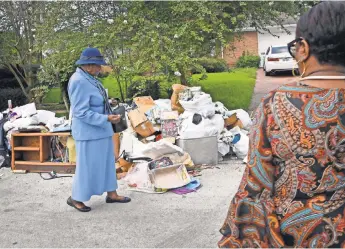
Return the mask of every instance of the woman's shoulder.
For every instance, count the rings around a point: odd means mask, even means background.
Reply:
[[[293,79],[291,80],[286,82],[286,83],[279,87],[275,90],[272,92],[283,92],[300,93],[316,93],[322,91],[323,89],[306,85],[302,84],[304,83],[302,82],[297,79]]]
[[[78,74],[78,72],[75,72],[70,78],[68,84],[68,91],[73,91],[77,90],[79,92],[83,92],[88,91],[88,84],[84,84],[85,80],[83,79],[82,75]]]
[[[267,95],[263,97],[262,102],[265,104],[271,104],[275,102],[274,100],[277,99],[289,97],[293,97],[294,99],[303,98],[303,95],[308,94],[316,94],[321,92],[325,90],[323,89],[310,86],[304,85],[299,81],[295,79],[294,79],[287,82],[274,90],[270,91]]]
[[[74,72],[70,78],[70,80],[68,81],[73,82],[77,82],[81,80],[82,80],[83,76],[82,73],[81,75],[79,71],[78,73],[78,70]]]

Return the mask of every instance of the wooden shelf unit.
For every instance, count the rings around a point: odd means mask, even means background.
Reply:
[[[56,171],[54,172],[59,173],[65,173],[70,174],[75,172],[76,164],[67,162],[50,162],[49,159],[51,149],[51,145],[50,141],[52,136],[59,136],[61,137],[70,136],[70,133],[13,133],[11,142],[12,152],[12,162],[11,166],[13,171],[23,171],[35,173]]]

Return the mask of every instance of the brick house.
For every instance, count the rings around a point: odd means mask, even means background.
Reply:
[[[241,55],[245,52],[251,55],[258,55],[263,56],[269,46],[274,45],[279,45],[286,44],[294,39],[295,39],[295,34],[296,24],[284,24],[284,26],[290,33],[289,35],[279,26],[268,27],[272,34],[263,31],[259,33],[253,28],[248,28],[244,29],[234,41],[223,49],[221,57],[226,60],[229,66],[234,66]],[[274,34],[275,36],[271,35]]]

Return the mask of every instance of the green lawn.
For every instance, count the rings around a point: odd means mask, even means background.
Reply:
[[[120,97],[120,93],[116,79],[110,76],[103,79],[102,78],[102,82],[105,88],[108,89],[109,95],[111,97]],[[59,88],[52,88],[48,93],[43,100],[43,103],[59,103],[61,100],[61,92]]]
[[[255,84],[256,74],[256,68],[249,68],[247,69],[235,69],[230,72],[218,73],[209,73],[207,79],[203,80],[198,79],[202,76],[198,74],[193,75],[193,85],[202,87],[203,91],[210,94],[214,101],[220,101],[229,109],[248,109],[250,104]],[[110,97],[119,97],[120,95],[116,79],[108,77],[103,80],[103,85],[108,89]],[[167,88],[170,88],[172,84],[164,81],[161,85],[161,98],[168,98]]]
[[[101,80],[105,89],[108,89],[108,93],[110,97],[116,98],[120,98],[120,92],[117,81],[114,77],[110,76],[107,77]],[[170,89],[172,84],[171,84],[167,82],[162,82],[160,85],[160,92],[161,98],[168,98],[168,94],[167,90],[169,87]],[[133,81],[139,80],[139,79],[144,77],[140,76],[137,76],[135,77],[134,77]]]
[[[250,68],[248,69],[235,69],[230,72],[218,73],[209,73],[207,79],[203,80],[198,80],[202,75],[193,75],[193,86],[201,86],[204,92],[211,94],[213,101],[220,101],[229,109],[248,109],[249,107],[255,84],[256,74],[256,68]],[[102,79],[103,85],[108,91],[110,97],[120,97],[120,93],[117,82],[113,77],[109,76],[109,77]],[[61,94],[59,88],[53,88],[47,95],[43,103],[56,103],[60,102]],[[168,98],[167,89],[171,88],[171,83],[163,82],[161,85],[161,98]]]
[[[43,103],[59,103],[61,100],[61,93],[60,88],[52,88],[47,94],[44,98],[43,101]]]
[[[212,73],[208,74],[208,78],[204,80],[199,80],[201,75],[193,75],[193,85],[197,86],[201,86],[204,92],[209,93],[212,97],[214,101],[219,101],[223,103],[227,108],[231,110],[236,109],[242,109],[246,110],[249,108],[255,84],[256,74],[256,69],[249,68],[251,69],[236,69],[229,73],[228,72],[220,73]]]

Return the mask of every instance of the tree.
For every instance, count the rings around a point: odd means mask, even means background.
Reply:
[[[110,15],[115,5],[112,3],[107,4],[104,2],[84,2],[76,1],[74,2],[54,2],[50,3],[46,20],[38,27],[37,36],[37,50],[44,51],[44,59],[42,63],[42,69],[38,75],[39,79],[42,83],[46,83],[60,87],[62,93],[62,97],[67,110],[69,106],[67,92],[67,84],[70,77],[75,70],[75,63],[80,55],[82,50],[88,46],[92,45],[94,34],[89,33],[89,27],[95,23],[99,18],[105,18]]]
[[[121,90],[122,99],[126,99],[126,89],[132,82],[135,75],[146,74],[166,77],[168,79],[173,79],[175,71],[181,74],[180,80],[182,84],[188,84],[189,72],[190,68],[200,66],[195,62],[198,57],[209,55],[213,49],[219,50],[230,43],[244,27],[252,26],[259,31],[269,31],[268,26],[283,25],[284,18],[297,16],[303,8],[308,8],[307,4],[302,1],[273,2],[261,1],[244,2],[238,1],[231,2],[201,1],[160,1],[86,2],[73,1],[75,2],[49,2],[49,8],[46,8],[46,15],[45,22],[40,25],[37,32],[36,43],[41,51],[49,51],[43,61],[43,71],[39,74],[41,79],[62,85],[66,83],[68,76],[74,69],[74,63],[83,48],[89,45],[100,48],[106,56]]]
[[[196,58],[210,54],[213,47],[219,48],[227,45],[238,35],[239,31],[245,27],[251,26],[256,28],[259,32],[263,30],[269,31],[268,26],[281,25],[286,18],[296,16],[300,11],[300,4],[297,9],[295,2],[268,2],[264,1],[248,2],[208,2],[202,1],[196,2],[174,1],[161,2],[149,1],[132,3],[128,8],[128,14],[125,25],[118,23],[114,26],[114,30],[119,29],[119,25],[134,32],[127,34],[129,40],[128,49],[138,56],[138,60],[147,64],[152,74],[158,74],[163,72],[170,79],[177,70],[181,75],[180,79],[182,84],[187,84],[188,72],[192,66],[198,66],[196,63]]]
[[[1,66],[8,68],[15,77],[24,93],[26,97],[30,100],[30,91],[35,83],[35,70],[34,65],[40,64],[41,58],[41,53],[38,51],[34,51],[36,27],[43,22],[44,18],[45,2],[27,2],[23,1],[19,2],[11,1],[13,2],[0,2],[0,17],[2,20],[0,27],[0,62]]]

